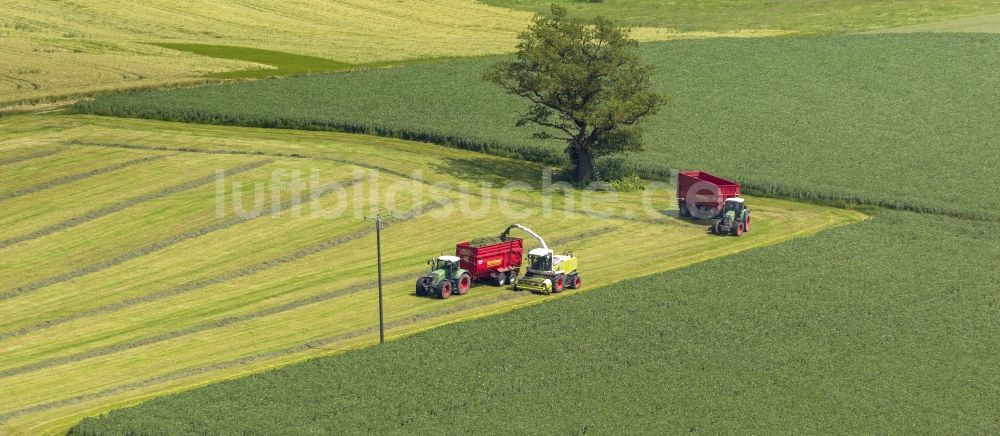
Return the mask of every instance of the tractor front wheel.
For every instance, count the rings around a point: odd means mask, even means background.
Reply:
[[[726,234],[725,233],[722,228],[723,224],[720,220],[720,222],[715,223],[713,227],[713,233],[715,234],[724,236]]]
[[[745,228],[743,223],[737,223],[734,229],[733,230],[733,234],[736,236],[742,236],[745,230]]]
[[[459,277],[457,289],[459,295],[466,295],[470,289],[472,280],[468,273],[464,273]]]
[[[750,231],[750,227],[751,217],[749,212],[747,212],[744,222],[744,232],[748,232]]]
[[[448,280],[443,280],[438,287],[437,293],[437,297],[441,299],[446,299],[450,297],[452,293],[452,283]]]
[[[559,274],[555,276],[552,282],[552,291],[556,293],[562,292],[566,284],[565,275]]]

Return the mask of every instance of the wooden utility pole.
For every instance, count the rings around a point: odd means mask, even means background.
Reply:
[[[380,344],[385,342],[384,329],[383,300],[382,277],[381,246],[381,238],[380,236],[382,216],[378,214],[375,219],[376,231],[377,259],[378,281],[378,295],[379,317],[379,324]]]

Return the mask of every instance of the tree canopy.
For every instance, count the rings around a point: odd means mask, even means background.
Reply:
[[[520,35],[515,60],[498,64],[487,73],[485,78],[501,86],[511,93],[528,99],[532,104],[529,110],[520,117],[517,126],[533,124],[544,128],[534,135],[540,138],[558,138],[568,141],[567,151],[574,166],[575,177],[579,182],[599,178],[594,165],[595,159],[611,154],[639,150],[641,146],[640,122],[655,112],[664,98],[649,89],[652,66],[643,63],[635,52],[638,42],[629,38],[629,29],[599,17],[592,25],[568,18],[564,8],[553,4],[551,16],[536,16],[531,26]]]

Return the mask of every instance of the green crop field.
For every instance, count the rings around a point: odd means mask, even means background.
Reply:
[[[498,233],[515,219],[546,236],[556,249],[574,251],[581,259],[585,290],[803,236],[864,218],[859,212],[754,197],[754,230],[741,238],[708,238],[706,225],[680,221],[664,212],[675,204],[669,187],[655,190],[645,204],[641,193],[602,194],[563,189],[546,197],[539,165],[432,145],[338,133],[251,129],[84,116],[33,116],[1,118],[0,205],[10,212],[0,218],[0,386],[0,433],[45,433],[64,430],[81,418],[153,397],[318,356],[365,346],[377,341],[373,225],[366,217],[390,212],[383,236],[388,334],[391,339],[453,321],[505,311],[555,298],[484,285],[444,302],[413,296],[413,282],[428,258],[451,251],[455,242]],[[643,254],[643,262],[633,262],[606,247],[626,245]],[[505,195],[483,192],[482,181],[496,189],[518,181]],[[505,203],[520,215],[509,219],[499,208]],[[256,183],[268,189],[251,192]],[[218,212],[220,191],[224,213]]]
[[[824,1],[778,0],[763,1],[759,0],[681,0],[671,1],[649,0],[612,0],[590,1],[568,0],[483,0],[487,4],[543,13],[554,3],[567,7],[572,16],[590,20],[598,15],[634,25],[672,28],[684,30],[779,29],[808,33],[853,32],[945,21],[952,18],[1000,13],[1000,3],[990,0],[951,0],[947,1],[925,0],[896,1],[892,0],[828,0]]]
[[[982,187],[1000,184],[996,168],[1000,163],[1000,124],[996,123],[995,109],[1000,106],[1000,36],[979,34],[908,34],[766,39],[718,39],[644,44],[640,51],[657,69],[654,86],[671,100],[649,124],[644,151],[626,162],[643,176],[662,177],[671,169],[697,168],[714,171],[746,183],[756,192],[796,198],[834,199],[961,216],[997,219],[1000,202],[996,196],[982,195]],[[563,144],[531,139],[532,129],[513,127],[525,103],[480,80],[481,74],[496,59],[483,59],[400,68],[106,97],[76,105],[83,112],[216,124],[313,129],[336,129],[429,141],[539,161],[561,162]]]
[[[88,418],[73,430],[73,435],[213,433],[217,434],[422,433],[635,434],[688,433],[936,433],[985,434],[997,432],[1000,373],[995,355],[1000,343],[996,259],[1000,258],[1000,237],[978,222],[901,212],[885,212],[871,220],[794,241],[614,285],[596,291],[499,316],[447,326],[380,347],[312,361],[155,400],[99,418]]]

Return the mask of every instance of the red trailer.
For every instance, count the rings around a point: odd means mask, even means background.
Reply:
[[[523,255],[523,240],[518,238],[507,238],[502,242],[478,246],[474,246],[468,241],[456,244],[456,254],[460,259],[460,268],[468,271],[473,280],[489,279],[500,286],[510,283],[517,277],[522,263]]]
[[[702,171],[684,171],[678,173],[677,190],[677,198],[681,216],[702,219],[712,218],[720,214],[727,199],[740,197],[740,185],[735,182],[718,177]]]

